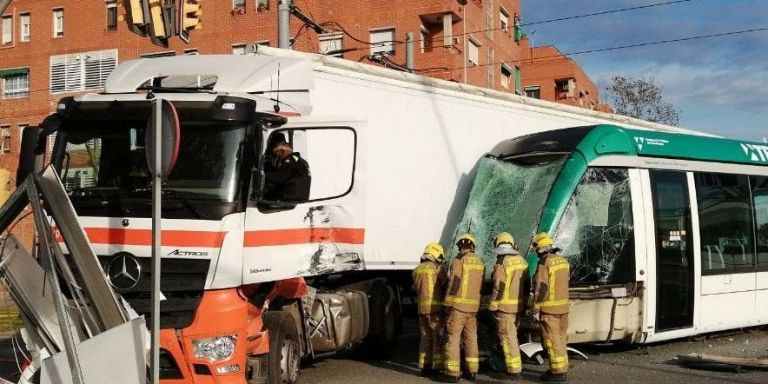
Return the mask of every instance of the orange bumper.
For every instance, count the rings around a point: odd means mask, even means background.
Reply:
[[[254,286],[238,288],[205,291],[194,320],[190,326],[181,330],[165,329],[161,331],[160,339],[161,349],[169,364],[174,364],[178,371],[177,379],[162,379],[160,384],[246,384],[247,357],[265,354],[269,352],[269,339],[266,331],[262,331],[263,325],[261,316],[263,309],[253,304],[248,298]],[[237,341],[232,356],[225,360],[213,362],[206,358],[194,357],[193,340],[226,335],[234,335]],[[289,298],[299,298],[307,291],[303,279],[290,279],[274,283],[266,299],[271,300],[278,296]]]

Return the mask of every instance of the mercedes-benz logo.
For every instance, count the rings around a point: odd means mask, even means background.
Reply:
[[[117,252],[110,261],[107,267],[107,273],[110,284],[118,290],[124,291],[135,287],[139,282],[141,275],[141,266],[137,258],[133,255],[127,252]]]

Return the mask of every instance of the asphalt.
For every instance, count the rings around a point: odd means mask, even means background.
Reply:
[[[623,384],[646,383],[703,383],[768,384],[768,370],[743,370],[735,372],[694,369],[681,366],[676,359],[678,354],[703,353],[743,357],[759,357],[768,358],[768,327],[721,334],[644,346],[608,345],[574,345],[588,356],[588,360],[578,359],[572,356],[570,362],[569,383],[619,383]],[[395,355],[389,360],[376,360],[365,358],[366,352],[358,349],[303,364],[299,384],[356,384],[379,383],[393,384],[404,383],[431,383],[431,379],[421,378],[415,363],[418,344],[416,323],[412,320],[405,320],[405,331]],[[18,371],[10,337],[0,338],[0,377],[13,381]],[[523,377],[519,382],[539,382],[538,376],[546,370],[545,366],[525,362]],[[495,378],[486,364],[482,364],[477,384],[492,384],[505,382]]]
[[[623,384],[644,383],[758,383],[763,384],[768,383],[768,370],[743,370],[735,372],[694,369],[681,366],[677,360],[677,354],[702,353],[744,357],[759,357],[768,358],[768,328],[729,333],[643,346],[611,345],[586,345],[574,346],[586,354],[589,360],[578,359],[572,356],[568,375],[570,383],[619,383]],[[331,357],[305,364],[300,375],[300,383],[304,384],[419,383],[431,383],[431,379],[421,378],[415,363],[418,347],[415,323],[406,322],[406,330],[396,354],[390,360],[380,361],[365,359],[361,351],[352,351],[343,356]],[[547,366],[525,363],[522,382],[539,382],[538,378],[546,370]],[[505,381],[495,378],[484,363],[476,383],[501,383]]]

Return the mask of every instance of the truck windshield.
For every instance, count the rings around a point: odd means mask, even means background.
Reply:
[[[499,232],[508,231],[517,239],[520,251],[524,254],[536,229],[539,216],[552,186],[567,157],[567,153],[539,154],[519,157],[515,159],[503,160],[492,157],[486,157],[480,160],[472,189],[462,218],[456,230],[456,236],[468,231],[477,237],[476,252],[485,261],[487,274],[491,273],[491,267],[495,262],[495,256],[492,251],[492,240]]]
[[[65,130],[66,153],[62,164],[60,176],[79,215],[91,216],[115,216],[150,217],[151,211],[146,202],[151,198],[151,180],[145,156],[145,145],[146,121],[110,121],[75,123]],[[240,165],[240,147],[245,138],[245,126],[240,123],[218,122],[182,122],[178,159],[175,167],[163,185],[163,216],[169,218],[217,219],[230,212],[236,204]]]

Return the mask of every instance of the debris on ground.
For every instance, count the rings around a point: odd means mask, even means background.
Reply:
[[[691,368],[700,369],[739,371],[743,369],[761,369],[768,370],[768,358],[737,357],[706,354],[691,353],[686,355],[678,355],[677,358],[680,364]]]

